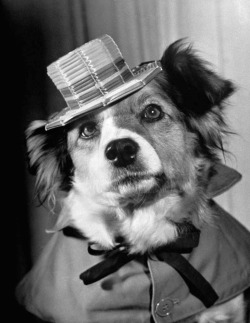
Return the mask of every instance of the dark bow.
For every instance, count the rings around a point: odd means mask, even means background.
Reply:
[[[163,247],[156,249],[154,253],[159,261],[162,261],[173,267],[181,276],[189,288],[191,293],[202,301],[206,307],[210,307],[217,301],[218,296],[210,284],[186,259],[182,254],[191,252],[193,248],[198,247],[199,241],[200,231],[193,227],[192,232],[184,232],[174,243],[170,243]],[[80,278],[84,283],[86,285],[94,283],[118,270],[127,263],[135,259],[138,255],[134,254],[130,254],[127,246],[123,244],[120,244],[110,251],[106,251],[95,249],[94,250],[93,245],[89,244],[88,250],[91,255],[99,255],[104,254],[105,258],[104,260],[85,271],[80,276]],[[146,256],[150,257],[150,253]]]

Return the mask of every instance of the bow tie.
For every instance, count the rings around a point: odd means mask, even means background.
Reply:
[[[188,261],[182,254],[189,253],[199,244],[200,231],[192,226],[192,230],[185,231],[173,242],[156,249],[153,253],[157,258],[160,261],[164,262],[174,268],[182,277],[193,295],[200,299],[206,307],[210,307],[215,303],[218,298],[218,296],[210,284]],[[94,283],[107,276],[115,272],[130,261],[134,260],[139,256],[136,254],[130,254],[128,246],[122,243],[117,245],[114,249],[107,251],[96,249],[94,248],[95,244],[89,244],[88,251],[92,256],[100,255],[104,255],[104,260],[83,272],[80,276],[80,278],[86,286],[87,285]],[[68,227],[63,230],[65,235],[72,236],[83,239],[82,235],[77,232],[74,228]],[[145,257],[150,257],[150,254],[146,254]]]

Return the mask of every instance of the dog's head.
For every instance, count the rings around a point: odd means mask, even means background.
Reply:
[[[178,223],[189,222],[198,225],[206,219],[207,196],[206,191],[212,167],[218,159],[217,153],[222,147],[222,137],[226,130],[223,118],[223,102],[234,90],[231,82],[223,79],[210,70],[195,54],[190,46],[185,46],[182,41],[178,41],[167,48],[161,60],[163,70],[150,83],[134,94],[107,108],[90,113],[66,126],[48,131],[44,130],[45,121],[34,121],[27,131],[27,143],[31,169],[37,174],[37,189],[41,200],[54,198],[59,191],[64,192],[62,211],[57,223],[58,229],[72,224],[88,238],[108,248],[114,246],[117,237],[123,237],[131,246],[133,252],[142,252],[175,239],[178,234]]]

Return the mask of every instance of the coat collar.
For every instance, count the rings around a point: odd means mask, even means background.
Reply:
[[[238,182],[241,180],[242,176],[241,174],[232,168],[229,167],[223,164],[217,163],[219,164],[215,164],[214,168],[214,172],[210,180],[207,191],[210,198],[213,198],[227,191],[228,190]]]

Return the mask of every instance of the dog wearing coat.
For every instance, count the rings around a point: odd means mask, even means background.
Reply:
[[[191,46],[179,40],[166,49],[160,61],[156,63],[157,73],[139,88],[97,108],[75,115],[64,125],[48,128],[48,121],[34,121],[27,130],[27,145],[31,171],[36,175],[37,196],[43,203],[47,198],[51,203],[60,202],[61,210],[53,229],[53,236],[60,234],[62,239],[68,239],[73,243],[89,245],[97,253],[104,252],[98,256],[87,255],[83,262],[82,271],[96,264],[96,260],[106,260],[111,251],[125,252],[132,260],[92,284],[85,286],[79,278],[81,272],[72,270],[74,284],[78,284],[74,296],[81,299],[80,305],[73,305],[53,316],[54,305],[49,314],[33,304],[31,295],[39,294],[38,281],[44,282],[44,271],[49,269],[48,250],[44,252],[32,273],[21,282],[18,291],[19,298],[31,312],[43,319],[54,322],[197,322],[201,323],[218,322],[247,323],[248,304],[244,297],[244,293],[250,285],[250,265],[249,261],[250,235],[239,223],[213,202],[212,198],[220,191],[231,186],[230,177],[234,183],[239,174],[220,163],[219,155],[223,151],[223,139],[229,132],[224,120],[225,101],[234,91],[233,82],[224,79],[211,70],[197,55]],[[170,245],[175,246],[176,241],[183,236],[188,236],[198,232],[201,236],[198,244],[184,256],[206,279],[214,288],[218,296],[214,305],[206,309],[199,298],[179,272],[156,256],[158,251]],[[121,297],[126,305],[120,314],[114,315],[120,307],[112,308],[112,316],[89,313],[87,295],[95,302],[99,312],[107,305],[99,296],[103,287],[107,293],[115,293],[114,299]],[[130,274],[135,269],[140,267],[148,286],[143,288],[138,274],[138,293],[135,279],[130,287],[130,292],[145,299],[144,310],[139,312],[132,311],[136,306],[136,300],[130,305],[126,292]],[[230,265],[235,269],[226,277],[235,277],[235,285],[220,293],[221,281],[212,282],[224,275]],[[163,282],[172,281],[174,287],[176,276],[182,292],[178,293],[178,288],[172,288],[157,287],[158,274]],[[154,63],[146,63],[134,69],[134,76],[146,71]],[[43,298],[60,299],[59,295],[50,296],[49,288],[45,288]],[[67,236],[65,228],[72,228],[77,236]],[[205,260],[201,263],[193,255],[200,252]],[[54,241],[50,246],[50,251],[61,247]],[[81,101],[83,96],[82,91],[80,95],[69,99]],[[210,251],[210,239],[218,248]],[[225,251],[230,249],[233,255],[237,252],[240,260]],[[156,294],[161,289],[165,291],[157,300]],[[228,263],[223,264],[220,258],[222,254]],[[55,265],[53,273],[61,274]],[[41,295],[38,303],[45,304]],[[230,248],[224,246],[229,239]],[[162,266],[157,271],[153,266]],[[65,90],[60,91],[68,98]],[[189,301],[182,307],[189,296]],[[80,306],[88,309],[79,310]]]

